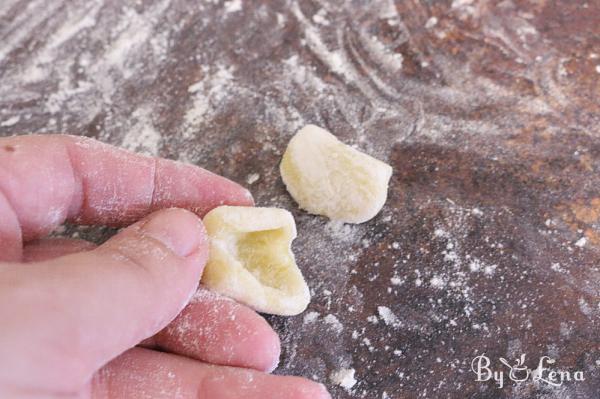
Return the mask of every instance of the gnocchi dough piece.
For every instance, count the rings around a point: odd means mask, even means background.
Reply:
[[[305,310],[310,300],[309,289],[297,265],[290,245],[297,234],[294,219],[290,212],[283,209],[233,206],[221,206],[209,212],[203,219],[210,241],[210,255],[201,281],[210,289],[225,295],[245,304],[258,311],[272,314],[289,316],[298,314]]]
[[[300,207],[311,213],[326,216],[333,220],[351,223],[362,223],[374,217],[381,209],[386,201],[388,185],[392,172],[391,166],[340,142],[336,137],[327,131],[314,125],[307,125],[296,133],[289,143],[280,165],[280,173],[288,191]]]

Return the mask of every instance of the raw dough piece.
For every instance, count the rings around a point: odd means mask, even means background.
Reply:
[[[326,216],[333,220],[351,223],[362,223],[374,217],[381,209],[386,201],[388,184],[393,170],[390,166],[341,142],[328,131],[313,125],[306,125],[292,138],[284,154],[280,167],[281,176],[289,192],[301,207],[311,213]]]
[[[275,208],[221,206],[210,211],[203,219],[210,241],[210,256],[201,281],[210,289],[230,297],[260,312],[281,315],[296,315],[305,310],[310,300],[309,288],[296,264],[291,248],[291,242],[296,236],[296,226],[292,215],[286,210]]]

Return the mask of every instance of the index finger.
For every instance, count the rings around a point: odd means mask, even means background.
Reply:
[[[18,226],[0,229],[0,251],[3,243],[14,243],[17,235],[26,240],[45,235],[67,220],[85,224],[99,224],[113,226],[127,225],[158,209],[168,207],[179,207],[191,210],[201,216],[220,204],[241,205],[252,205],[253,201],[249,192],[238,184],[198,167],[169,160],[138,155],[91,139],[62,135],[31,135],[0,138],[0,220],[18,220]]]

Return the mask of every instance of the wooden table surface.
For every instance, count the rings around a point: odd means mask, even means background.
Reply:
[[[281,334],[284,349],[278,373],[302,375],[326,383],[336,398],[593,398],[600,392],[600,50],[600,1],[575,0],[239,1],[1,0],[0,5],[0,135],[58,132],[84,135],[134,150],[201,165],[249,186],[259,205],[284,207],[294,212],[300,234],[293,246],[314,298],[304,316],[269,319]],[[394,169],[387,204],[379,216],[363,225],[340,225],[300,212],[285,190],[278,172],[278,162],[292,133],[309,122],[325,127],[347,142],[390,163]],[[542,354],[556,359],[555,370],[583,372],[586,379],[556,387],[540,382],[507,383],[501,390],[492,381],[476,382],[471,360],[484,352],[499,370],[501,356],[513,363],[523,353],[527,367],[535,368]],[[340,387],[330,375],[340,370],[354,370],[356,383]]]

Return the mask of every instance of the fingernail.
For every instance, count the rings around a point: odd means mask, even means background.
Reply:
[[[175,253],[182,257],[186,257],[196,251],[200,245],[206,238],[206,233],[200,219],[194,214],[186,210],[173,208],[159,211],[151,215],[141,227],[141,231],[148,236],[160,241]]]

